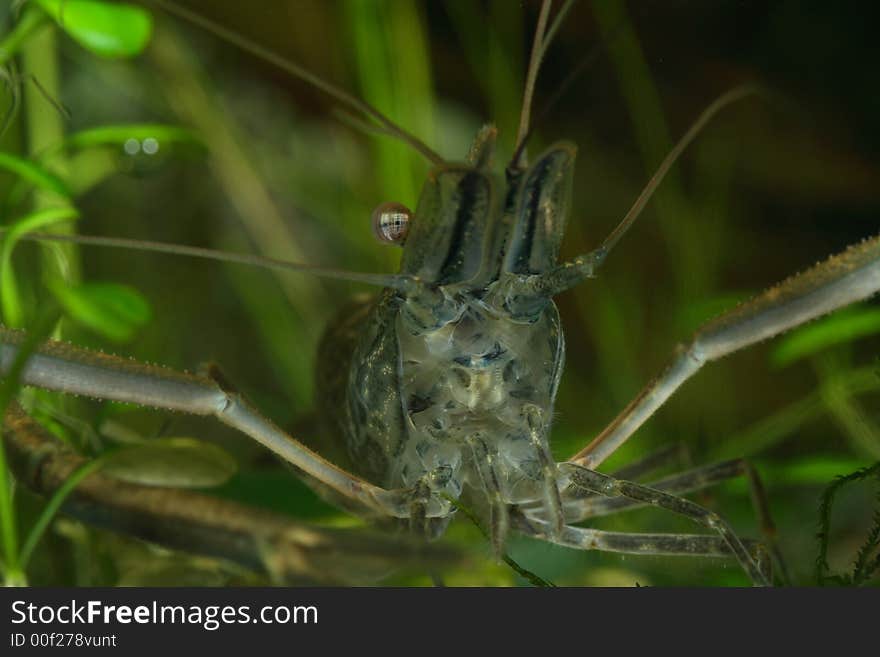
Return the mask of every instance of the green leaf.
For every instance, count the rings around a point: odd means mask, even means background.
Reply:
[[[163,143],[175,143],[202,144],[201,140],[190,130],[178,126],[163,124],[117,124],[115,125],[106,125],[81,131],[70,135],[65,141],[65,145],[71,148],[87,148],[99,146],[118,146],[122,147],[130,140],[135,140],[142,145],[148,140],[155,140],[157,147],[161,150]]]
[[[11,258],[14,248],[19,240],[29,232],[38,231],[59,222],[76,219],[79,215],[78,211],[71,206],[52,208],[30,214],[17,220],[8,228],[0,250],[0,306],[7,326],[18,327],[22,326],[24,315]]]
[[[779,367],[787,366],[795,361],[812,355],[830,346],[848,342],[880,332],[880,309],[868,307],[858,307],[841,311],[794,331],[782,340],[772,353],[770,359],[773,365]]]
[[[134,124],[113,124],[87,129],[68,136],[65,140],[43,154],[43,162],[50,162],[63,151],[67,151],[68,168],[72,170],[67,181],[74,195],[79,195],[120,170],[119,160],[122,156],[142,153],[146,156],[170,153],[175,147],[184,146],[199,151],[206,150],[204,144],[193,131],[177,126],[165,124],[138,123]]]
[[[183,488],[204,488],[222,485],[236,473],[237,465],[233,457],[216,445],[190,438],[175,437],[156,439],[137,445],[120,448],[108,456],[103,472],[118,479],[144,485]]]
[[[151,14],[147,10],[133,5],[117,3],[101,2],[97,0],[33,0],[49,14],[68,35],[89,51],[103,57],[118,58],[135,56],[143,51],[150,39],[153,23]]]
[[[27,159],[0,152],[0,168],[11,172],[42,190],[53,192],[65,198],[71,198],[71,192],[62,180],[39,165]]]
[[[59,282],[49,282],[49,288],[71,319],[109,339],[119,342],[126,342],[133,338],[137,330],[146,324],[152,317],[150,305],[138,291],[130,287],[114,283],[86,283],[73,287],[67,287]]]

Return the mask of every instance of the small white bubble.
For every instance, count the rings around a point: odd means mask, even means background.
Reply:
[[[137,154],[140,150],[141,146],[139,140],[132,138],[128,138],[125,142],[123,147],[125,152],[129,155],[133,155]]]
[[[157,153],[159,149],[159,142],[155,138],[149,137],[144,139],[142,143],[142,147],[145,154],[149,155],[153,155]]]

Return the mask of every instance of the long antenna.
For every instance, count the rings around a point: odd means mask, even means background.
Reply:
[[[534,36],[525,85],[521,112],[514,157],[512,161],[512,166],[519,166],[524,158],[523,144],[528,131],[532,98],[539,68],[545,51],[543,43],[550,11],[552,0],[543,0]]]
[[[110,237],[31,232],[21,236],[20,239],[42,242],[61,242],[157,253],[205,259],[270,269],[310,274],[325,278],[355,282],[376,286],[393,288],[404,292],[412,290],[421,284],[416,277],[405,275],[390,275],[355,272],[320,266],[297,263],[251,254],[225,252],[212,249],[159,242]],[[10,231],[9,227],[0,227],[0,235]]]
[[[547,26],[552,0],[543,0],[533,41],[524,94],[516,145],[511,162],[511,167],[520,167],[525,166],[525,150],[526,144],[531,134],[530,119],[531,109],[538,72],[541,64],[553,39],[572,8],[576,0],[566,0],[562,7],[548,28]]]
[[[519,149],[524,149],[536,127],[541,125],[547,118],[550,113],[576,80],[580,76],[597,62],[604,49],[603,41],[597,41],[586,55],[569,72],[566,77],[558,86],[552,95],[548,97],[541,108],[536,114],[530,125]],[[554,24],[550,28],[545,46],[555,32],[553,28],[558,26],[565,10],[571,5],[567,4],[554,20]],[[610,31],[607,41],[610,43],[621,32],[622,22]],[[515,152],[514,159],[519,155]],[[573,0],[568,1],[573,5]]]
[[[643,189],[630,209],[625,216],[603,243],[599,249],[606,251],[610,251],[627,231],[642,211],[665,176],[678,159],[681,154],[687,147],[699,134],[710,120],[719,112],[726,107],[743,98],[760,92],[760,87],[754,84],[745,84],[734,88],[721,95],[704,110],[666,156]]]
[[[320,77],[301,66],[197,13],[166,0],[139,0],[142,4],[155,7],[197,26],[204,30],[304,81],[345,105],[379,124],[382,133],[394,137],[407,144],[435,165],[445,164],[445,160],[423,142],[399,126],[373,106]]]

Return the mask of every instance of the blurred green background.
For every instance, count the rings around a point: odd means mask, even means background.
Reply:
[[[724,110],[688,151],[596,279],[558,298],[568,346],[551,445],[560,460],[583,446],[660,370],[676,345],[708,317],[878,230],[880,213],[880,88],[876,83],[875,23],[864,3],[725,1],[630,2],[577,1],[548,53],[537,85],[536,116],[572,69],[596,51],[594,60],[536,125],[531,152],[564,138],[579,145],[578,163],[564,256],[591,250],[616,225],[670,147],[714,98],[739,83],[758,82],[770,91]],[[404,146],[351,129],[328,96],[208,34],[156,10],[154,34],[143,55],[112,61],[89,54],[56,29],[41,34],[43,61],[20,62],[19,73],[32,70],[41,88],[22,77],[20,107],[0,143],[4,152],[30,155],[79,130],[110,124],[159,123],[189,128],[201,143],[158,139],[158,152],[139,142],[77,152],[55,163],[57,173],[79,190],[77,232],[197,245],[369,272],[393,272],[398,252],[373,242],[368,215],[382,201],[397,200],[413,207],[428,164]],[[689,455],[672,470],[738,456],[750,457],[762,474],[793,584],[814,584],[819,494],[835,477],[880,460],[878,306],[865,302],[832,323],[819,324],[709,366],[677,394],[608,464],[611,469],[672,442],[687,445]],[[180,3],[366,99],[451,161],[463,159],[471,138],[486,121],[499,126],[502,162],[512,149],[537,2],[261,0],[249,3],[189,0]],[[149,299],[154,318],[123,346],[67,323],[65,338],[184,369],[212,360],[275,421],[318,446],[313,382],[317,341],[328,322],[362,286],[172,257],[83,247],[74,258],[83,279],[131,284]],[[559,585],[745,585],[748,581],[734,562],[580,553],[514,537],[509,552],[522,566]],[[119,411],[112,417],[145,435],[192,435],[224,445],[238,457],[242,470],[219,493],[325,524],[358,524],[324,504],[254,444],[213,422],[140,411]],[[28,573],[33,584],[163,582],[161,568],[132,567],[119,543],[66,521],[58,524]],[[834,507],[830,560],[832,572],[847,572],[877,510],[876,481],[847,488]],[[462,517],[443,540],[462,546],[469,559],[443,579],[453,585],[522,584],[513,571],[493,561],[487,541]],[[745,483],[737,480],[695,497],[727,517],[742,536],[759,536]],[[627,531],[696,531],[688,522],[651,509],[604,519],[595,526]],[[20,245],[15,260],[30,309],[41,304],[36,246]],[[16,178],[0,173],[5,224],[13,220]],[[79,400],[65,408],[93,425],[109,411]],[[105,569],[80,566],[71,554],[101,554]],[[0,8],[0,34],[10,33],[15,7]],[[20,494],[23,519],[41,503]],[[392,578],[388,583],[429,584],[429,577]],[[184,557],[163,555],[170,569]]]

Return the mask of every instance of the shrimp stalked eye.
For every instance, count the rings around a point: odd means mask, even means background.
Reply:
[[[381,243],[397,244],[402,246],[406,239],[412,217],[412,211],[402,204],[395,202],[387,202],[381,204],[374,209],[371,216],[371,221],[374,234]]]

